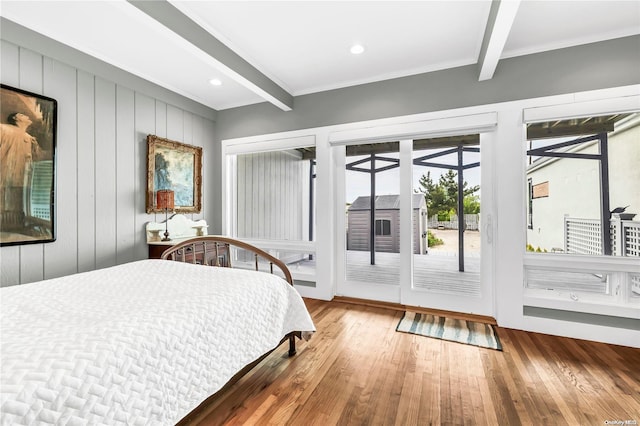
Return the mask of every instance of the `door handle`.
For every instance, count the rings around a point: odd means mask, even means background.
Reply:
[[[487,215],[485,229],[487,241],[488,245],[493,243],[493,230],[492,217],[491,215]]]

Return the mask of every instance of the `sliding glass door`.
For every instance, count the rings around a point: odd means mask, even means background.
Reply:
[[[345,265],[341,279],[354,285],[373,286],[375,294],[395,293],[399,292],[400,272],[400,232],[402,219],[399,207],[400,192],[399,177],[400,170],[398,142],[354,145],[345,148],[344,163],[344,191],[345,195],[344,212],[344,241]]]
[[[339,164],[344,173],[343,186],[338,193],[345,201],[338,204],[338,229],[344,230],[344,237],[338,244],[338,295],[492,316],[491,269],[491,240],[482,236],[491,234],[491,177],[479,166],[485,160],[490,163],[490,149],[485,153],[479,148],[484,135],[474,134],[442,138],[414,139],[337,147]],[[484,189],[480,200],[481,176]]]

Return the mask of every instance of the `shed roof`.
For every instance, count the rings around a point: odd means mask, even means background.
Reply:
[[[399,195],[381,195],[375,197],[375,206],[376,210],[399,210]],[[349,211],[366,210],[370,210],[370,196],[361,196],[355,199],[348,209]],[[412,209],[426,208],[426,202],[423,194],[412,194]]]

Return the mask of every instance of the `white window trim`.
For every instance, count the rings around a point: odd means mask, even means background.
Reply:
[[[524,288],[523,302],[525,306],[530,306],[635,318],[640,318],[640,306],[636,303],[630,302],[626,289],[610,295],[598,295],[581,293],[573,291],[547,290],[530,289]],[[526,269],[538,269],[574,272],[595,271],[609,274],[614,286],[628,286],[627,273],[640,273],[640,266],[637,259],[611,256],[573,256],[565,254],[553,254],[525,253],[523,261],[526,276]],[[529,108],[523,108],[523,121],[524,125],[533,123],[591,116],[597,116],[640,111],[640,95],[636,94],[603,99],[596,99]],[[525,202],[524,211],[528,216],[528,208]],[[639,87],[634,87],[636,93],[640,91]],[[527,161],[525,153],[523,161]],[[526,176],[522,179],[526,183]]]
[[[469,131],[476,133],[482,133],[494,130],[498,121],[496,112],[483,113],[457,116],[393,124],[334,131],[329,133],[329,141],[332,146],[359,144],[363,142],[372,143],[386,141],[392,141],[404,139],[414,139],[462,135]]]
[[[316,139],[315,135],[300,135],[302,136],[289,137],[261,140],[249,140],[243,143],[241,139],[227,140],[222,142],[224,155],[248,154],[275,151],[281,151],[291,149],[302,148],[316,146]]]
[[[640,95],[631,95],[616,98],[593,100],[581,102],[568,103],[530,108],[523,109],[523,122],[527,124],[539,122],[577,118],[588,116],[600,116],[621,113],[635,112],[640,111]]]

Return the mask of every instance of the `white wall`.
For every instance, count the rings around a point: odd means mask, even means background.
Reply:
[[[635,122],[636,124],[629,128],[620,132],[616,132],[611,154],[615,156],[613,163],[609,168],[610,180],[615,183],[611,185],[610,192],[610,201],[611,209],[622,206],[623,207],[629,205],[626,212],[635,213],[638,215],[633,220],[640,221],[640,117],[637,116]]]
[[[213,149],[208,154],[206,147],[214,138],[214,122],[210,119],[163,101],[163,92],[158,89],[158,99],[151,95],[147,86],[146,94],[2,39],[1,44],[1,76],[4,84],[54,98],[58,101],[56,169],[56,241],[52,243],[1,247],[0,252],[1,286],[15,285],[109,266],[148,257],[144,228],[145,222],[165,219],[145,213],[146,171],[146,135],[151,134],[190,144],[204,147],[203,190],[207,190],[208,169],[218,161]],[[210,205],[205,191],[203,213],[192,216],[195,220],[205,217]]]

